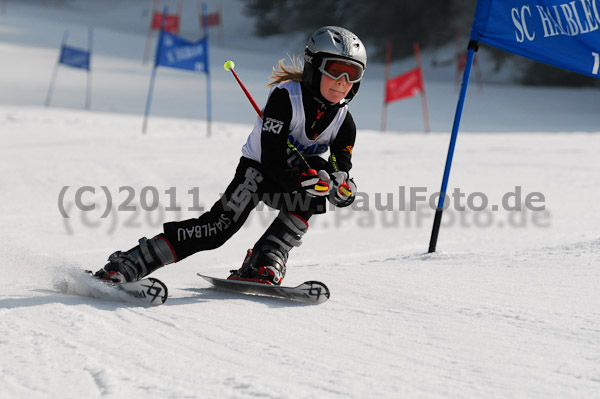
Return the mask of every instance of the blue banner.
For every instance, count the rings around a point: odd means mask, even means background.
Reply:
[[[63,45],[61,49],[61,55],[60,53],[59,63],[75,68],[90,70],[90,59],[91,55],[89,51],[83,50],[76,48]]]
[[[600,78],[600,0],[478,0],[470,39],[513,53],[561,68],[597,78]]]
[[[174,68],[208,73],[208,42],[206,38],[196,42],[190,42],[173,34],[162,31],[160,37],[156,60],[156,65],[164,66]]]

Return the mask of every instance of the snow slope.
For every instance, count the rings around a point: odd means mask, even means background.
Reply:
[[[453,81],[434,81],[429,89],[433,134],[421,134],[420,102],[409,100],[390,107],[390,128],[402,134],[378,134],[382,82],[376,64],[351,107],[359,126],[353,173],[362,194],[354,209],[335,210],[313,220],[302,247],[292,250],[286,284],[316,279],[326,282],[333,295],[323,306],[307,306],[261,298],[245,298],[212,290],[195,272],[221,276],[237,266],[276,213],[265,209],[255,212],[245,227],[220,249],[198,254],[154,273],[170,287],[169,301],[159,308],[142,308],[62,292],[63,279],[77,279],[81,270],[99,268],[113,250],[131,248],[139,237],[160,233],[161,222],[198,216],[197,206],[210,206],[229,182],[254,119],[253,112],[228,74],[218,68],[227,57],[243,61],[238,70],[259,103],[265,99],[267,75],[280,50],[256,54],[231,46],[215,49],[213,57],[215,116],[212,138],[205,137],[203,78],[199,78],[197,93],[187,94],[198,78],[179,71],[160,71],[148,135],[141,136],[141,113],[151,70],[133,54],[147,33],[112,25],[89,1],[63,2],[63,8],[41,8],[33,2],[8,2],[7,14],[0,16],[0,53],[13,60],[0,75],[0,202],[2,206],[0,311],[0,398],[123,398],[141,396],[153,398],[475,398],[594,398],[600,390],[600,254],[599,231],[595,214],[600,138],[597,90],[535,89],[488,86],[470,91],[450,181],[450,192],[458,187],[465,196],[458,205],[472,204],[466,211],[446,210],[436,254],[425,254],[434,213],[423,200],[410,201],[410,192],[428,198],[439,189],[456,97]],[[98,43],[92,112],[82,111],[85,79],[79,71],[60,70],[54,108],[41,108],[64,26],[86,33],[83,23],[77,26],[77,15],[105,24],[95,29]],[[524,203],[527,195],[537,195],[539,210],[506,211],[502,204]],[[96,190],[82,193],[83,205],[96,204],[94,211],[82,211],[75,206],[76,191],[84,186]],[[133,211],[116,210],[133,190]],[[113,54],[101,53],[102,42],[124,46]],[[473,212],[485,195],[490,202],[483,211]],[[29,32],[27,44],[17,39],[12,32]],[[46,17],[45,11],[63,15],[64,21]],[[112,209],[102,218],[109,201]]]

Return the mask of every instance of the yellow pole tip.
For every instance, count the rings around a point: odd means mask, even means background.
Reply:
[[[235,67],[235,63],[233,61],[229,60],[225,62],[224,67],[225,70],[228,71],[231,69],[233,69]]]

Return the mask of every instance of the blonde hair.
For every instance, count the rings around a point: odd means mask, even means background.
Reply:
[[[277,84],[289,81],[301,82],[303,73],[303,63],[299,57],[289,57],[291,64],[287,65],[285,62],[285,59],[280,59],[277,65],[273,67],[273,75],[269,78],[270,80],[269,84],[266,86],[270,87]]]

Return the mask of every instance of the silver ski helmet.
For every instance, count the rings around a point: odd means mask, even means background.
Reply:
[[[353,87],[346,97],[347,103],[355,96],[358,91],[362,77],[366,68],[367,60],[367,55],[365,47],[361,40],[353,33],[347,29],[335,26],[326,26],[316,30],[311,36],[308,41],[305,50],[303,77],[303,82],[311,91],[316,96],[321,97],[320,90],[320,85],[322,73],[326,73],[325,66],[327,60],[334,59],[347,60],[349,64],[357,64],[362,67],[362,71],[357,71],[361,76],[351,76],[346,72],[346,77],[349,82],[352,81]]]

